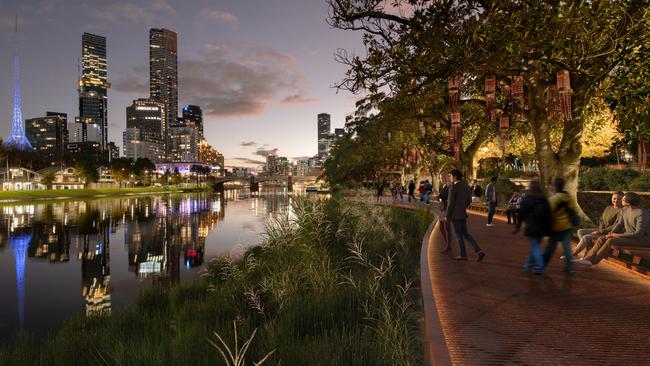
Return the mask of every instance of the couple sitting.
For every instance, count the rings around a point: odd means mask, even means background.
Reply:
[[[577,232],[580,240],[573,254],[574,258],[584,250],[586,254],[581,258],[576,260],[576,263],[588,265],[596,264],[611,254],[611,245],[638,247],[650,247],[650,212],[640,206],[641,202],[639,195],[633,192],[616,192],[611,199],[612,205],[605,209],[601,217],[598,229],[582,229]]]

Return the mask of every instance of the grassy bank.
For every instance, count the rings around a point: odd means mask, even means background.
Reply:
[[[227,355],[227,347],[235,354],[235,324],[239,350],[243,348],[246,340],[252,339],[243,355],[247,365],[269,357],[264,364],[301,365],[417,365],[423,362],[422,332],[420,326],[422,316],[418,276],[420,243],[431,218],[428,213],[386,208],[362,206],[335,199],[318,202],[298,199],[293,207],[294,217],[280,219],[269,226],[265,244],[250,250],[237,262],[221,258],[212,262],[200,280],[169,289],[158,287],[144,291],[134,305],[105,317],[77,318],[68,321],[57,334],[39,345],[24,336],[0,351],[0,364],[55,365],[90,364],[113,365],[165,365],[172,364],[203,365],[226,364],[218,347]]]
[[[180,187],[173,186],[169,187],[145,187],[123,188],[97,189],[81,189],[59,190],[44,190],[22,191],[0,191],[0,204],[3,200],[13,203],[16,201],[27,201],[35,199],[51,199],[88,198],[102,196],[114,196],[136,194],[158,193],[171,192],[183,192],[202,191],[210,188],[207,187]]]

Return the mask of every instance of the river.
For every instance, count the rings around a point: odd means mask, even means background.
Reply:
[[[227,191],[222,194],[200,193],[111,198],[46,204],[27,204],[0,207],[0,344],[9,341],[21,329],[38,338],[56,329],[64,319],[79,314],[91,316],[127,306],[135,300],[141,289],[155,285],[170,286],[196,279],[211,258],[225,255],[237,257],[248,247],[259,244],[263,239],[266,223],[275,216],[286,213],[292,197],[280,191],[262,191],[258,197],[250,197],[246,191]]]

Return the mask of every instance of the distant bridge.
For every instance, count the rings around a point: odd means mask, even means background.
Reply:
[[[286,185],[289,191],[293,191],[293,184],[299,182],[304,183],[315,182],[317,178],[316,176],[307,176],[299,177],[282,175],[280,176],[269,176],[261,175],[257,176],[251,176],[246,178],[242,177],[219,177],[210,181],[210,183],[216,191],[222,191],[226,183],[238,183],[242,186],[248,186],[252,193],[259,191],[259,183],[268,184],[272,183]]]

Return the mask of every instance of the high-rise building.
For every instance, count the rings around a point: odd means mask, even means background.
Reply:
[[[44,157],[51,160],[59,160],[63,159],[65,152],[65,146],[68,142],[67,119],[67,114],[63,113],[47,112],[45,117],[34,118],[25,120],[25,132],[28,139],[31,143],[34,151],[38,152]]]
[[[124,157],[135,160],[139,158],[146,158],[150,160],[154,163],[159,163],[164,161],[164,151],[165,143],[159,138],[153,137],[139,128],[135,127],[130,127],[125,130],[123,134],[123,141]]]
[[[150,98],[166,103],[167,113],[167,127],[175,123],[178,116],[178,85],[177,81],[178,77],[177,60],[177,33],[163,28],[151,28],[149,35],[150,88]],[[165,128],[163,139],[168,142],[167,135],[168,131]],[[166,150],[170,150],[168,146]]]
[[[198,157],[198,133],[196,129],[192,127],[189,127],[182,123],[177,123],[170,126],[168,143],[167,143],[169,154],[168,152],[167,160],[173,162],[196,162]]]
[[[82,36],[82,68],[79,83],[79,115],[75,121],[80,124],[80,142],[99,142],[104,161],[108,156],[108,120],[107,91],[110,86],[107,80],[107,60],[106,41],[105,37],[84,32]]]
[[[335,128],[334,133],[334,135],[336,138],[340,138],[344,136],[345,134],[345,129],[343,128]]]
[[[126,128],[136,128],[141,129],[142,133],[161,140],[167,135],[167,130],[168,126],[167,119],[167,112],[165,108],[165,103],[154,99],[137,99],[132,102],[132,105],[126,108]]]
[[[200,141],[204,139],[203,119],[201,107],[193,105],[188,105],[183,108],[183,114],[182,119],[186,126],[194,128],[197,130],[198,136]]]
[[[331,116],[326,113],[321,113],[317,115],[318,127],[318,156],[321,158],[325,158],[328,156],[331,137],[330,129],[331,125]]]
[[[197,154],[197,158],[198,162],[210,165],[214,168],[218,167],[219,174],[225,170],[224,163],[224,156],[220,153],[213,147],[204,139],[199,142]]]

